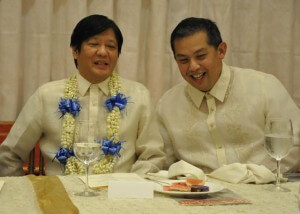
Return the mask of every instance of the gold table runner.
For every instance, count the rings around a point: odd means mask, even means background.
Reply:
[[[60,180],[57,176],[39,176],[29,175],[27,176],[32,183],[34,190],[36,194],[39,205],[43,213],[49,214],[66,213],[70,213],[74,214],[79,213],[79,211],[77,207],[73,204],[68,195],[63,185]]]

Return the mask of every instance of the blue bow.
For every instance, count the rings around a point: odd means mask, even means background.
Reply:
[[[60,148],[57,152],[55,156],[56,160],[57,158],[59,162],[64,165],[66,164],[68,158],[75,155],[73,149],[64,148]]]
[[[115,154],[119,156],[121,155],[119,153],[121,149],[121,141],[119,141],[115,143],[111,140],[104,139],[103,141],[102,139],[102,151],[103,151],[105,155],[115,155]]]
[[[65,115],[67,112],[72,114],[73,116],[77,116],[79,114],[81,107],[77,99],[67,99],[61,98],[60,102],[59,103],[59,110],[62,114],[62,116],[61,117]]]
[[[125,108],[126,107],[128,98],[124,96],[126,95],[119,93],[115,96],[112,96],[105,101],[105,104],[109,111],[112,111],[115,106],[116,106],[121,110]]]

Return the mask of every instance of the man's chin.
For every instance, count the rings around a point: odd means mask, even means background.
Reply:
[[[208,87],[203,84],[193,84],[194,87],[200,91],[204,92],[204,93],[209,91],[210,90],[209,87]]]
[[[107,72],[101,71],[101,72],[99,71],[95,72],[95,71],[91,74],[93,75],[90,75],[86,78],[89,82],[93,84],[97,84],[101,82],[106,80],[111,74],[111,72],[105,71]]]
[[[207,88],[207,87],[203,79],[199,80],[191,79],[188,81],[189,83],[190,84],[197,89],[204,92],[208,91]]]

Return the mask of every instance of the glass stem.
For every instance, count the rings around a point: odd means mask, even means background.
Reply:
[[[279,187],[280,185],[280,161],[282,160],[276,160],[277,166],[277,171],[276,182],[276,186]]]
[[[89,191],[89,182],[88,178],[89,168],[89,164],[84,165],[86,166],[86,181],[85,192]]]

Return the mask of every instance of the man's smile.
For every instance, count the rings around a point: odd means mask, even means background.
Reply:
[[[196,80],[202,79],[205,75],[206,77],[207,72],[204,72],[200,73],[189,73],[188,75],[194,79],[198,79]]]

